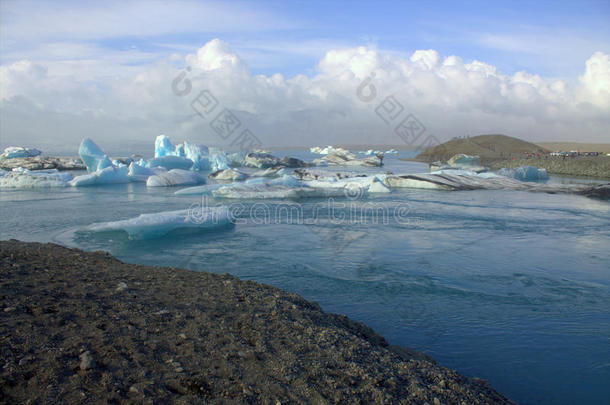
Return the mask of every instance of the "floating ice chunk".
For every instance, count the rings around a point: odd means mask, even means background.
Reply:
[[[387,151],[386,150],[385,154],[392,154],[397,155],[398,153],[398,151],[394,149],[391,149]]]
[[[22,168],[15,168],[10,172],[2,171],[0,178],[0,188],[31,188],[54,187],[64,187],[68,186],[68,181],[70,181],[72,177],[71,173],[60,172],[55,169],[41,170],[30,170]]]
[[[210,154],[209,158],[210,164],[210,170],[214,172],[221,170],[225,170],[230,168],[230,162],[226,154],[222,150],[215,148],[210,148]]]
[[[199,174],[188,170],[176,169],[169,170],[170,171],[150,176],[146,181],[146,187],[163,187],[176,186],[195,185],[203,182],[205,180]]]
[[[69,184],[76,187],[109,184],[120,184],[129,182],[128,171],[128,166],[116,167],[111,166],[85,175],[78,176],[71,180]]]
[[[454,168],[445,168],[447,169],[443,169],[432,171],[431,170],[430,174],[435,174],[439,175],[446,174],[457,176],[473,176],[477,175],[477,173],[471,170],[467,170]]]
[[[245,180],[249,176],[246,174],[238,171],[234,169],[227,169],[221,170],[210,174],[208,177],[218,180],[239,181]]]
[[[245,166],[262,169],[267,168],[278,165],[280,160],[276,157],[268,153],[260,152],[251,152],[246,155],[245,160]]]
[[[193,165],[193,161],[184,157],[168,155],[163,156],[154,158],[146,162],[146,166],[150,168],[157,167],[162,167],[168,170],[175,169],[179,169],[186,170],[190,169]]]
[[[155,175],[160,174],[166,172],[166,168],[160,167],[148,168],[136,162],[132,162],[129,166],[128,173],[129,180],[135,182],[146,182],[149,177]]]
[[[211,195],[213,191],[220,188],[226,186],[223,184],[208,184],[194,187],[190,187],[176,191],[174,194],[179,195]]]
[[[270,168],[269,168],[262,170],[257,171],[251,174],[251,177],[262,177],[275,178],[280,176],[284,174],[288,171],[284,168],[274,167]]]
[[[226,207],[196,207],[192,209],[145,214],[142,214],[132,219],[94,224],[84,229],[86,230],[96,232],[124,231],[128,234],[130,239],[149,239],[163,236],[174,230],[190,228],[203,229],[210,229],[224,227],[228,226],[232,224],[232,216],[230,210]]]
[[[199,171],[204,170],[209,170],[210,168],[209,150],[207,146],[203,145],[195,144],[184,141],[183,147],[185,155],[184,157],[193,161],[193,165],[191,170],[195,170]]]
[[[34,148],[30,148],[18,147],[11,146],[6,148],[0,157],[4,159],[21,158],[33,157],[37,156],[41,154],[40,150]]]
[[[464,154],[456,154],[447,161],[447,164],[453,167],[472,166],[481,166],[479,159],[479,156],[472,156]]]
[[[197,170],[195,171],[205,170],[209,170],[211,164],[209,156],[210,152],[207,146],[198,144],[190,143],[186,141],[182,144],[177,145],[173,145],[170,140],[166,135],[159,135],[155,140],[155,162],[151,163],[154,165],[160,165],[170,169],[175,168]],[[160,158],[168,157],[172,156],[189,160],[193,163],[187,168],[185,163],[179,167],[167,167],[168,162],[177,162],[176,159],[167,159],[156,160]],[[163,164],[157,164],[157,162],[163,162]]]
[[[248,185],[243,184],[239,185],[225,186],[211,192],[215,198],[240,199],[296,199],[305,198],[328,197],[341,197],[345,195],[345,191],[344,187],[330,188],[294,187],[288,187],[280,185],[260,184],[254,184]]]
[[[72,180],[72,174],[68,172],[61,172],[56,169],[51,169],[31,170],[19,167],[17,168],[13,168],[11,172],[16,173],[25,174],[29,175],[42,177],[50,179],[54,179],[64,181],[66,182]]]
[[[84,138],[81,143],[79,149],[79,155],[87,167],[87,171],[91,173],[112,166],[112,163],[106,154],[89,138]]]
[[[160,135],[156,137],[155,141],[154,158],[166,156],[179,156],[184,157],[184,153],[181,154],[177,149],[171,142],[169,138],[165,135]]]
[[[235,168],[242,167],[245,165],[245,161],[246,153],[244,152],[237,152],[226,155],[229,161],[230,165],[230,166]]]
[[[548,180],[549,176],[545,168],[540,169],[536,167],[530,166],[521,166],[513,169],[502,168],[498,172],[499,175],[508,177],[516,179],[522,181],[541,181]]]
[[[384,184],[383,182],[376,178],[375,178],[369,186],[367,191],[370,193],[390,193],[391,189]]]
[[[320,147],[314,147],[310,148],[310,152],[316,154],[325,155],[333,153],[343,154],[347,153],[351,153],[349,151],[343,148],[338,147],[336,148],[330,145],[324,148]]]

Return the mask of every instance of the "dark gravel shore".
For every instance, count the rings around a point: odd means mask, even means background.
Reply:
[[[88,253],[51,244],[28,243],[12,240],[0,242],[0,289],[2,300],[0,311],[0,403],[271,403],[382,403],[451,404],[512,403],[482,380],[466,378],[451,370],[437,365],[420,353],[389,345],[369,328],[342,316],[324,313],[318,306],[290,293],[269,286],[228,276],[177,269],[124,264],[103,251]]]

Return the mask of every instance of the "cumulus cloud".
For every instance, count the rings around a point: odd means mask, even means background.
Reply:
[[[252,75],[245,60],[216,38],[191,54],[172,56],[143,67],[133,75],[133,67],[123,76],[82,78],[71,75],[52,75],[52,67],[25,60],[0,66],[2,144],[15,143],[59,149],[86,136],[97,137],[102,144],[149,142],[159,133],[165,133],[179,139],[188,139],[226,147],[228,141],[218,136],[209,126],[210,117],[201,117],[190,105],[203,89],[210,92],[222,108],[228,108],[267,146],[288,146],[337,143],[362,144],[399,144],[403,141],[395,134],[393,128],[376,115],[375,108],[387,97],[392,95],[403,105],[405,114],[412,113],[439,139],[447,139],[457,135],[485,133],[503,133],[535,141],[563,139],[606,141],[608,134],[610,95],[610,57],[598,51],[585,62],[583,75],[572,83],[521,71],[510,75],[501,73],[496,67],[477,60],[466,63],[457,55],[442,56],[435,50],[418,50],[406,57],[366,47],[329,50],[317,64],[313,74],[287,78],[282,75]],[[373,99],[364,101],[356,92],[364,80],[369,80],[376,93]],[[181,89],[189,89],[178,94],[171,87],[177,77]]]

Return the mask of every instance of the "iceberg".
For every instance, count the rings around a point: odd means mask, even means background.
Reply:
[[[324,148],[320,147],[314,147],[310,148],[310,152],[316,154],[323,155],[327,155],[333,153],[337,153],[341,154],[350,153],[349,151],[343,148],[338,147],[336,148],[330,145],[329,145]]]
[[[168,171],[150,176],[146,181],[146,187],[165,187],[176,186],[195,185],[203,182],[205,180],[199,174],[188,170],[177,169],[173,169]]]
[[[156,157],[147,161],[146,163],[146,167],[151,168],[157,167],[161,167],[168,170],[175,169],[189,170],[193,165],[193,161],[184,157],[169,155],[163,155],[165,156]]]
[[[325,162],[329,165],[350,165],[354,166],[358,165],[363,166],[382,166],[383,154],[371,156],[367,157],[363,159],[357,159],[355,155],[349,151],[341,148],[339,148],[332,151],[322,158],[320,160],[314,161],[316,164],[320,165],[321,162]]]
[[[146,182],[149,177],[155,175],[163,173],[167,171],[164,167],[157,167],[149,168],[142,165],[142,161],[138,162],[133,162],[129,165],[128,172],[128,176],[130,181],[135,182]]]
[[[69,182],[70,185],[76,187],[109,184],[117,184],[128,183],[130,180],[128,176],[128,166],[115,167],[111,166],[85,175],[77,176]]]
[[[383,184],[381,180],[376,177],[359,177],[340,179],[330,176],[325,179],[301,181],[291,175],[285,175],[278,179],[257,178],[250,179],[243,183],[221,187],[212,191],[212,195],[216,198],[245,199],[275,199],[292,198],[290,199],[325,197],[360,197],[370,193],[387,193],[391,191],[387,185]]]
[[[536,167],[530,166],[521,166],[513,169],[501,168],[497,173],[502,176],[513,178],[522,181],[541,181],[548,180],[549,176],[545,168],[540,169]]]
[[[137,217],[125,220],[108,222],[90,225],[84,230],[94,232],[102,232],[123,231],[127,233],[130,239],[148,239],[161,237],[174,230],[194,228],[197,229],[212,229],[230,226],[232,223],[232,215],[230,211],[227,207],[222,206],[218,207],[199,207],[187,210],[170,211],[164,212],[146,214],[142,214]]]
[[[439,162],[435,162],[430,164],[430,171],[433,172],[440,170],[450,170],[454,169],[459,170],[467,170],[479,173],[488,171],[488,167],[481,166],[478,156],[473,156],[462,154],[456,154],[449,159],[447,163]]]
[[[173,145],[170,140],[166,135],[158,135],[155,140],[154,158],[149,163],[149,167],[158,166],[162,166],[168,169],[190,169],[196,171],[219,170],[222,168],[228,168],[228,160],[222,151],[213,148],[211,149],[206,146],[185,141],[183,144]]]
[[[1,170],[0,177],[0,188],[35,188],[58,187],[67,187],[69,182],[72,178],[71,173],[62,173],[55,169],[39,170],[30,170],[22,168],[14,168],[11,172]]]
[[[227,169],[223,170],[220,170],[216,172],[209,174],[208,177],[214,179],[218,180],[233,181],[240,181],[244,180],[249,176],[246,174],[238,171],[234,169]]]
[[[160,135],[155,138],[154,153],[155,158],[159,157],[168,156],[180,156],[184,157],[184,150],[180,144],[178,149],[171,142],[169,138],[165,135]]]
[[[209,156],[210,165],[209,170],[215,172],[221,170],[225,170],[230,168],[230,163],[229,159],[225,153],[221,150],[216,148],[210,148],[210,158]]]
[[[91,173],[108,167],[112,167],[113,165],[107,155],[89,138],[84,138],[81,143],[79,149],[79,155],[87,167],[87,171]]]
[[[268,153],[264,152],[250,152],[245,157],[245,166],[254,168],[263,169],[275,166],[279,164],[280,160],[276,157]]]
[[[25,158],[37,156],[41,154],[40,150],[34,148],[30,148],[18,147],[11,146],[6,148],[5,148],[4,152],[0,155],[1,160],[2,159]]]
[[[245,164],[245,159],[246,153],[244,152],[237,152],[226,155],[229,161],[230,165],[230,166],[235,168],[244,166]]]
[[[391,188],[412,188],[427,189],[450,190],[515,190],[552,193],[582,193],[583,191],[591,189],[591,185],[579,184],[547,184],[526,182],[503,176],[491,173],[483,173],[472,175],[465,174],[455,175],[452,170],[444,173],[430,173],[403,175],[388,175],[385,179],[385,184]]]
[[[173,194],[180,195],[211,195],[213,191],[220,188],[226,186],[223,184],[209,184],[198,186],[185,188],[177,191]]]

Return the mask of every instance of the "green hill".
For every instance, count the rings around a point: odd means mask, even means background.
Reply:
[[[498,134],[491,135],[482,135],[465,138],[456,138],[442,144],[427,148],[411,160],[425,162],[446,161],[454,155],[460,153],[479,156],[482,164],[488,164],[495,161],[521,157],[528,153],[537,153],[546,150],[538,145],[516,138]]]

